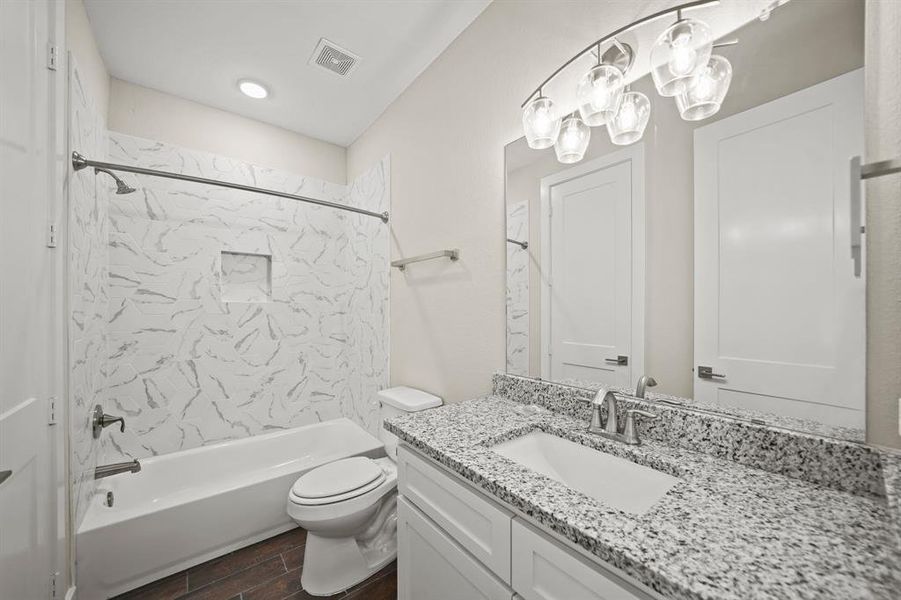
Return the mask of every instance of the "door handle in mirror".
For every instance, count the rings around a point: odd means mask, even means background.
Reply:
[[[628,366],[628,356],[620,355],[615,358],[609,358],[605,359],[605,363],[621,366]]]
[[[698,366],[698,377],[703,379],[724,378],[727,376],[724,374],[714,373],[712,367],[704,366]]]

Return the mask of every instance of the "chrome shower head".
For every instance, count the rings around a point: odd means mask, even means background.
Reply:
[[[103,168],[95,167],[95,174],[101,172],[106,174],[113,178],[116,183],[117,188],[116,193],[120,195],[132,193],[136,190],[125,183],[124,181],[111,171]]]

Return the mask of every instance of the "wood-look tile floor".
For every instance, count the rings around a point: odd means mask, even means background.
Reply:
[[[302,590],[300,581],[306,538],[306,530],[298,528],[175,574],[119,596],[113,600],[311,600],[322,597],[311,596]],[[396,562],[392,562],[370,578],[345,592],[329,597],[350,600],[396,600]]]

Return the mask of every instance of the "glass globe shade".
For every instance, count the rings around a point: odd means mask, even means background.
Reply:
[[[675,96],[676,104],[682,118],[687,121],[698,121],[709,117],[718,112],[727,93],[732,79],[732,67],[728,60],[722,56],[714,55],[709,60],[705,68],[693,78],[690,84],[681,92]]]
[[[651,50],[652,75],[656,88],[662,96],[671,97],[683,91],[693,77],[705,67],[711,55],[713,42],[710,28],[703,22],[693,19],[682,19],[667,28],[657,39]]]
[[[641,138],[649,120],[650,110],[650,101],[642,92],[630,92],[624,93],[618,113],[607,123],[608,133],[613,144],[620,145],[626,145],[634,143]]]
[[[572,115],[564,119],[560,129],[560,133],[554,146],[556,155],[559,162],[566,164],[570,164],[582,160],[587,149],[590,139],[590,129],[580,117],[576,115]]]
[[[555,116],[554,103],[548,98],[540,96],[526,105],[523,111],[522,120],[524,133],[529,147],[533,149],[543,149],[551,147],[557,139],[561,126],[561,120]]]
[[[603,125],[616,114],[622,97],[624,79],[622,71],[613,65],[602,64],[594,67],[583,76],[578,85],[577,92],[577,99],[581,118],[588,126],[596,126]]]

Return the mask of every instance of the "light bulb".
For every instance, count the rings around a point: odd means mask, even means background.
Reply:
[[[638,121],[638,116],[635,103],[631,101],[624,103],[618,116],[619,126],[624,129],[634,129]]]
[[[577,90],[577,99],[581,118],[588,126],[596,126],[605,124],[617,111],[621,100],[624,81],[623,74],[618,67],[607,64],[602,64],[594,67],[585,74],[580,81]]]
[[[639,92],[631,92],[624,93],[618,113],[607,124],[608,133],[613,144],[620,145],[626,145],[636,142],[641,138],[649,120],[650,110],[650,102],[646,95]]]
[[[554,145],[555,151],[559,162],[566,164],[570,164],[582,160],[587,149],[590,139],[590,129],[579,116],[574,114],[566,118],[562,123],[559,137]]]
[[[697,53],[691,46],[691,36],[683,34],[676,38],[673,42],[671,50],[671,58],[668,63],[669,70],[675,77],[684,77],[692,73],[696,66]]]
[[[692,86],[692,92],[697,99],[708,100],[714,95],[716,88],[715,83],[708,69],[705,69],[702,73],[697,76]]]
[[[673,96],[681,92],[706,64],[712,51],[712,36],[710,28],[704,23],[695,19],[681,19],[666,29],[656,40],[651,50],[651,70],[655,85],[659,93],[664,96]]]
[[[527,104],[524,109],[522,119],[525,136],[529,147],[535,149],[545,149],[555,144],[560,128],[560,120],[555,117],[554,103],[548,98],[541,96]]]

